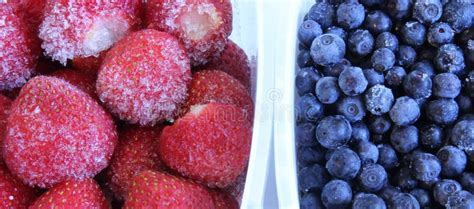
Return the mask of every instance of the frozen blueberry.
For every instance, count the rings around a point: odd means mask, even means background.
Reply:
[[[368,87],[370,87],[374,86],[378,84],[383,84],[384,82],[384,77],[383,73],[375,70],[371,68],[369,69],[364,69],[363,71],[364,75],[366,78],[368,82]]]
[[[412,66],[411,71],[418,71],[422,72],[426,74],[430,77],[432,77],[436,75],[434,68],[431,62],[427,60],[422,60],[418,62],[417,62]]]
[[[326,29],[326,31],[327,34],[332,34],[336,35],[340,37],[345,41],[347,40],[347,33],[343,28],[335,26],[333,26]]]
[[[379,10],[375,10],[368,13],[366,18],[365,19],[365,28],[366,28],[372,33],[376,35],[377,34],[384,32],[390,31],[392,26],[392,22],[389,16],[383,12]]]
[[[367,164],[362,167],[362,168],[359,175],[358,176],[358,182],[361,187],[364,191],[371,192],[376,192],[382,189],[386,184],[388,180],[387,174],[385,170],[381,165],[377,164]]]
[[[474,195],[471,193],[467,191],[461,190],[463,191],[459,191],[448,197],[447,204],[446,202],[446,207],[452,209],[470,209],[474,208]]]
[[[359,29],[355,31],[349,36],[348,43],[348,50],[356,55],[361,56],[365,56],[371,53],[374,46],[374,39],[370,32],[366,30]]]
[[[402,41],[407,44],[414,47],[417,47],[422,46],[426,39],[426,29],[424,25],[416,21],[410,21],[405,23],[402,27],[400,31],[400,36]]]
[[[298,178],[299,180],[299,186],[301,191],[306,193],[309,192],[314,192],[319,191],[322,189],[323,185],[327,183],[330,179],[329,175],[324,167],[321,166],[317,164],[314,164],[314,165],[307,167],[302,168],[299,172]]]
[[[472,111],[473,105],[471,98],[463,94],[461,94],[455,99],[459,106],[460,111],[464,113],[467,113]]]
[[[408,153],[417,148],[419,143],[418,134],[418,129],[414,126],[398,126],[393,129],[390,136],[391,143],[394,148],[400,153]]]
[[[324,112],[324,110],[323,106],[317,99],[313,94],[306,94],[300,98],[297,104],[298,110],[298,116],[297,121],[300,122],[315,122],[321,118]]]
[[[454,127],[451,134],[451,142],[460,149],[466,152],[468,152],[474,150],[474,120],[465,120],[458,122]]]
[[[343,147],[334,151],[329,159],[326,164],[326,168],[331,175],[336,178],[345,180],[349,180],[354,179],[359,171],[361,166],[361,162],[359,157],[357,153],[348,148]]]
[[[323,72],[325,76],[339,77],[340,73],[347,68],[351,66],[351,62],[344,58],[338,63],[326,66],[323,68]]]
[[[295,83],[297,91],[300,96],[310,93],[314,93],[315,88],[317,81],[323,77],[323,76],[316,68],[312,67],[307,67],[299,70],[296,77]]]
[[[451,124],[455,122],[458,116],[459,108],[456,102],[452,99],[438,99],[430,102],[428,104],[426,108],[426,114],[429,119],[439,125],[444,125]]]
[[[385,209],[387,208],[385,203],[383,199],[374,194],[360,193],[355,196],[355,197],[352,204],[352,209]]]
[[[443,73],[436,75],[433,79],[433,94],[438,97],[447,98],[453,98],[457,97],[460,93],[462,88],[460,79],[455,74],[449,73]]]
[[[325,208],[323,206],[319,195],[315,193],[307,193],[303,195],[300,200],[300,209],[321,209]]]
[[[372,67],[377,70],[383,72],[393,67],[395,63],[395,56],[393,52],[390,49],[386,48],[378,48],[380,49],[376,49],[372,55],[371,59]]]
[[[419,106],[417,102],[411,98],[406,96],[403,96],[398,98],[390,111],[390,115],[389,113],[391,119],[395,124],[400,126],[404,126],[412,124],[416,122],[420,116],[420,110]]]
[[[338,8],[336,14],[337,23],[342,27],[347,30],[354,29],[360,26],[363,22],[365,18],[365,11],[364,6],[356,1],[348,1],[341,3]]]
[[[435,201],[442,205],[446,204],[448,200],[448,197],[454,194],[459,191],[461,191],[462,187],[461,186],[457,181],[449,179],[443,179],[434,185],[433,192],[433,194]]]
[[[349,96],[356,96],[364,92],[368,85],[368,81],[367,81],[361,68],[357,67],[349,67],[344,70],[340,74],[338,79],[338,83],[340,88],[343,93]]]
[[[472,63],[474,63],[474,40],[469,40],[465,47],[465,55],[466,59]]]
[[[474,19],[474,13],[472,12],[474,9],[472,3],[468,3],[468,1],[467,0],[464,4],[462,1],[450,1],[449,3],[445,5],[442,17],[441,20],[449,24],[455,31],[459,33],[468,28],[472,27]]]
[[[395,66],[394,67],[387,71],[385,77],[386,84],[391,87],[395,88],[401,85],[403,81],[405,76],[406,76],[406,72],[404,68],[403,67]]]
[[[315,134],[316,126],[312,123],[301,123],[296,126],[296,132],[295,130],[296,138],[298,146],[313,146],[317,145],[317,142],[315,138]]]
[[[410,13],[413,0],[387,0],[387,10],[390,16],[395,19],[400,20],[406,17]]]
[[[385,3],[385,0],[359,0],[362,4],[368,7],[379,6],[380,6]]]
[[[444,146],[437,152],[437,156],[441,163],[442,167],[442,175],[449,177],[454,177],[460,175],[464,170],[466,166],[467,160],[466,154],[461,150],[453,146]]]
[[[379,153],[379,155],[378,164],[382,165],[387,170],[398,166],[399,164],[398,158],[395,151],[390,145],[386,144],[380,144],[382,145],[378,145]]]
[[[400,45],[398,50],[396,53],[397,61],[396,63],[401,66],[406,67],[408,67],[412,65],[415,61],[417,55],[415,50],[410,46],[406,45]]]
[[[420,206],[416,198],[412,195],[408,193],[400,193],[393,196],[391,197],[388,202],[388,208],[395,209],[420,209]]]
[[[419,136],[421,145],[425,148],[428,149],[432,150],[440,148],[443,142],[444,135],[443,133],[443,129],[440,127],[434,124],[429,124],[422,126],[419,131],[420,131]]]
[[[361,142],[368,142],[370,139],[370,135],[369,130],[367,126],[364,122],[360,121],[358,122],[356,122],[351,125],[352,126],[351,143],[353,144],[357,144]]]
[[[352,130],[350,123],[346,120],[344,116],[338,115],[334,116],[328,116],[322,119],[317,126],[316,131],[316,137],[319,143],[324,147],[330,149],[334,149],[344,145],[350,140]]]
[[[338,82],[337,78],[333,77],[323,77],[317,82],[315,92],[317,97],[321,103],[326,104],[332,104],[336,102],[339,98],[341,94],[339,87],[337,82]]]
[[[375,48],[387,48],[394,52],[395,52],[398,50],[399,44],[397,37],[393,34],[389,32],[381,32],[377,37],[375,43]]]
[[[452,73],[459,74],[463,71],[465,66],[463,53],[461,49],[457,46],[453,44],[446,44],[441,46],[438,50],[438,51],[434,60],[434,62],[437,68],[440,72],[448,72]]]
[[[387,117],[383,115],[384,116],[374,116],[370,117],[369,124],[369,129],[372,133],[379,134],[383,134],[390,130],[391,126],[392,126],[391,122]]]
[[[431,96],[432,92],[432,81],[429,75],[428,74],[418,70],[415,70],[406,75],[403,82],[403,87],[407,95],[410,96],[415,99],[422,98],[427,98]]]
[[[313,164],[322,162],[324,160],[325,150],[325,149],[318,145],[314,146],[299,146],[297,154],[299,166],[303,167],[313,165]]]
[[[363,165],[372,163],[376,163],[378,160],[378,158],[379,154],[378,149],[373,143],[366,141],[362,141],[357,144],[356,149],[357,152]]]
[[[325,1],[317,1],[311,8],[308,14],[309,19],[311,19],[319,23],[323,29],[327,28],[333,25],[333,24],[335,17],[335,12],[333,6]]]
[[[312,66],[313,64],[312,58],[310,54],[309,50],[302,50],[298,53],[297,58],[297,63],[300,68],[303,68]]]
[[[351,203],[352,199],[352,191],[351,187],[347,182],[340,180],[333,180],[329,182],[324,186],[324,187],[321,194],[321,199],[323,203],[323,205],[327,208],[344,208],[348,207]]]
[[[410,164],[410,166],[412,170],[412,175],[418,180],[424,182],[429,182],[435,180],[439,175],[441,171],[441,165],[438,159],[435,155],[428,153],[418,153],[414,158]]]
[[[411,191],[410,190],[410,194],[414,196],[417,200],[419,203],[421,208],[431,208],[433,204],[433,201],[431,195],[427,190],[418,188]]]
[[[350,122],[354,122],[362,120],[365,116],[365,108],[362,100],[358,97],[346,97],[342,99],[337,103],[337,112],[342,115]]]
[[[416,0],[413,9],[413,17],[419,21],[419,22],[427,24],[431,24],[435,22],[441,18],[443,6],[440,1],[441,0]]]
[[[311,46],[311,56],[316,64],[320,65],[325,66],[338,63],[344,58],[346,47],[344,40],[338,36],[333,34],[324,34],[315,38]]]
[[[430,26],[430,27],[427,34],[427,39],[428,41],[431,45],[436,47],[444,44],[451,43],[454,37],[454,32],[448,24],[442,22],[438,22]]]
[[[399,187],[403,190],[410,190],[416,188],[418,181],[412,176],[410,168],[405,166],[405,167],[400,168],[397,172],[395,177],[398,188]]]
[[[460,181],[463,188],[467,190],[472,193],[473,191],[474,193],[474,173],[467,172],[463,172],[465,173],[462,173]]]
[[[391,89],[388,88],[382,85],[375,85],[367,90],[365,94],[365,101],[367,110],[371,112],[372,114],[377,115],[381,115],[386,113],[389,112],[394,102],[394,97]]]
[[[317,36],[322,35],[322,31],[321,27],[318,23],[313,20],[309,19],[309,20],[304,21],[300,26],[298,30],[298,38],[300,42],[307,46],[311,46],[311,45],[313,41]]]
[[[466,77],[465,81],[465,85],[466,93],[467,93],[472,97],[470,98],[474,98],[474,70],[469,73],[468,74]]]

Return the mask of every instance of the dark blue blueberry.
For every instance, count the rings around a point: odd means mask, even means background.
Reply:
[[[317,81],[323,77],[323,76],[316,68],[312,67],[307,67],[299,70],[296,77],[295,83],[297,91],[300,96],[310,93],[314,93],[315,88]]]
[[[317,140],[316,142],[315,135],[316,125],[312,123],[301,123],[296,126],[296,132],[295,130],[296,138],[296,139],[298,146],[313,146],[317,145]]]
[[[460,111],[464,113],[468,113],[473,111],[473,105],[472,101],[470,97],[463,94],[461,94],[455,99],[459,106]]]
[[[461,186],[457,181],[449,179],[443,179],[434,185],[433,192],[433,194],[435,201],[442,205],[444,205],[447,203],[448,197],[454,194],[459,191],[461,191],[462,187]]]
[[[375,163],[379,160],[378,159],[379,154],[378,149],[373,143],[366,141],[362,141],[358,143],[356,147],[356,150],[362,163],[362,165],[373,163]]]
[[[376,192],[380,190],[387,184],[388,178],[385,168],[378,164],[367,164],[362,167],[362,168],[359,175],[358,176],[358,182],[361,187],[363,191],[370,192]]]
[[[324,206],[329,209],[341,208],[345,208],[349,206],[351,204],[352,198],[352,191],[351,187],[347,182],[340,180],[333,180],[329,182],[324,186],[324,187],[321,194],[321,199],[323,203]]]
[[[318,1],[317,3],[312,6],[308,14],[309,19],[311,19],[319,23],[323,29],[327,28],[333,25],[333,23],[335,19],[335,13],[334,9],[332,5],[324,1]]]
[[[451,140],[452,144],[464,151],[467,152],[474,150],[474,120],[465,120],[458,122],[454,127],[451,134]]]
[[[427,39],[429,43],[433,46],[437,47],[444,44],[451,43],[454,37],[454,32],[448,24],[441,22],[440,22],[433,24],[429,29],[427,35]]]
[[[467,161],[467,157],[465,153],[461,150],[453,146],[444,146],[437,152],[437,156],[441,163],[442,169],[442,175],[449,177],[455,177],[461,174],[464,170],[466,166]]]
[[[402,154],[408,153],[412,151],[418,147],[419,142],[418,133],[418,129],[414,126],[400,126],[393,128],[393,129],[390,136],[391,143],[395,150],[396,150],[400,153],[404,153]]]
[[[426,39],[426,29],[424,25],[416,21],[410,21],[405,23],[402,27],[400,31],[400,36],[402,41],[407,44],[414,47],[417,47],[422,46]]]
[[[318,36],[322,35],[323,32],[322,31],[321,27],[318,23],[313,20],[309,19],[309,20],[304,21],[300,26],[298,30],[298,38],[300,42],[307,46],[311,46],[312,43],[314,39]]]
[[[348,1],[341,3],[338,8],[336,14],[337,23],[342,27],[347,30],[354,29],[360,26],[363,22],[365,18],[365,11],[364,6],[356,1]]]
[[[370,87],[374,86],[378,84],[383,84],[384,82],[384,77],[383,73],[375,70],[371,68],[369,69],[364,69],[363,71],[366,78],[368,82],[368,87]]]
[[[413,177],[411,173],[411,169],[408,167],[401,167],[397,172],[395,177],[398,188],[399,187],[403,190],[411,190],[417,187],[418,183],[418,181]]]
[[[361,161],[357,153],[348,148],[343,147],[334,151],[330,158],[326,163],[326,168],[331,175],[336,178],[346,180],[350,180],[355,178],[360,169],[361,165]]]
[[[335,26],[334,26],[327,28],[325,33],[329,34],[333,34],[338,36],[342,38],[345,42],[347,39],[347,33],[343,28]]]
[[[373,49],[374,45],[374,39],[370,32],[366,30],[359,29],[355,31],[349,36],[348,43],[348,50],[358,56],[365,56],[371,53]]]
[[[404,68],[403,67],[395,66],[386,72],[385,79],[387,85],[391,87],[395,88],[401,85],[403,81],[405,76],[406,76],[406,72]]]
[[[396,52],[397,51],[399,46],[399,42],[396,36],[393,34],[389,32],[381,32],[377,37],[375,43],[375,48],[387,48],[394,52]]]
[[[391,89],[388,88],[382,85],[375,85],[367,90],[365,94],[365,101],[367,110],[371,112],[372,114],[377,115],[381,115],[386,113],[389,112],[394,102],[394,97]]]
[[[377,34],[384,32],[390,31],[392,27],[392,22],[389,16],[383,12],[379,10],[375,10],[368,13],[366,18],[365,19],[365,28],[366,28],[372,33],[376,35]]]
[[[330,149],[334,149],[344,145],[350,140],[352,131],[350,123],[346,120],[344,116],[338,115],[334,116],[329,116],[322,119],[318,124],[316,130],[316,137],[319,143],[324,147]]]
[[[388,170],[392,168],[397,167],[399,164],[398,158],[395,151],[390,145],[386,144],[380,144],[382,145],[378,145],[379,153],[379,158],[377,163],[381,165],[386,169]]]
[[[465,54],[466,60],[471,61],[469,62],[474,63],[474,40],[469,40],[465,47]]]
[[[389,137],[386,136],[382,134],[371,134],[370,138],[372,142],[376,144],[389,143]]]
[[[472,97],[470,98],[474,98],[474,70],[470,72],[469,72],[467,76],[466,75],[465,84],[466,93],[467,93]]]
[[[360,121],[358,122],[356,122],[351,125],[352,126],[351,143],[353,144],[357,144],[361,142],[366,142],[370,140],[370,134],[369,130],[367,126],[364,122]]]
[[[317,164],[314,164],[314,165],[307,167],[302,168],[299,172],[298,177],[299,181],[299,187],[301,191],[306,193],[309,192],[313,192],[320,191],[322,188],[330,179],[329,175],[325,168]]]
[[[297,58],[297,63],[300,68],[303,68],[312,66],[313,64],[312,58],[310,54],[309,50],[302,50],[298,53]]]
[[[353,209],[385,209],[387,208],[385,203],[383,199],[374,194],[360,193],[355,196],[355,197],[353,201],[352,208]]]
[[[317,97],[321,103],[326,104],[332,104],[336,102],[339,98],[341,96],[341,92],[340,90],[337,82],[338,82],[337,78],[333,77],[323,77],[317,82],[315,92]]]
[[[427,24],[431,24],[435,22],[440,19],[443,12],[443,6],[440,1],[441,0],[416,0],[413,9],[413,17],[419,21],[419,22]]]
[[[416,198],[412,195],[408,193],[400,193],[390,198],[388,202],[388,208],[395,209],[420,209],[420,206]]]
[[[419,71],[425,73],[430,77],[432,77],[436,75],[434,68],[431,62],[427,60],[422,60],[418,62],[417,62],[412,66],[411,71]]]
[[[474,120],[474,114],[468,113],[469,114],[465,114],[458,118],[458,121],[469,120]]]
[[[316,163],[320,163],[324,160],[325,150],[325,149],[318,145],[314,146],[301,146],[298,148],[298,152],[297,154],[299,166],[304,167],[312,165]]]
[[[431,208],[433,204],[433,201],[430,192],[424,189],[418,189],[420,188],[410,191],[410,194],[414,196],[417,200],[419,203],[421,208]]]
[[[461,176],[460,180],[462,187],[472,193],[473,191],[474,193],[474,173],[466,172],[464,172]]]
[[[385,0],[359,0],[360,2],[361,3],[366,6],[368,7],[379,6],[380,6],[385,3]]]
[[[431,150],[437,149],[440,148],[443,142],[444,137],[443,130],[442,128],[436,125],[432,124],[429,124],[422,126],[419,131],[420,131],[419,136],[421,145],[425,148]]]
[[[413,0],[387,0],[387,10],[390,16],[395,19],[400,20],[406,17],[410,13]]]
[[[474,208],[474,195],[471,193],[467,191],[461,190],[463,191],[459,191],[452,195],[448,197],[447,204],[446,202],[446,207],[450,209],[470,209]]]
[[[401,191],[399,187],[395,187],[389,184],[387,184],[378,194],[385,202],[389,201],[390,198],[401,193]]]
[[[337,103],[337,112],[341,115],[343,115],[350,123],[362,120],[365,116],[365,107],[361,98],[357,97],[346,97],[342,99]]]
[[[463,71],[465,66],[463,53],[461,49],[457,46],[453,44],[445,44],[440,47],[434,60],[437,69],[441,72],[448,72],[458,74],[462,74],[462,70]]]
[[[361,68],[357,67],[349,67],[344,70],[343,70],[339,76],[338,81],[339,86],[342,92],[348,96],[356,96],[362,94],[366,89],[368,85],[368,81],[367,81]]]
[[[323,72],[325,76],[339,77],[340,73],[347,68],[351,66],[351,62],[344,58],[341,61],[341,62],[334,64],[326,66],[323,68]]]
[[[324,107],[317,99],[313,94],[306,94],[300,98],[297,104],[298,110],[297,108],[298,115],[297,122],[315,122],[319,120],[322,116],[324,112]]]
[[[410,163],[412,174],[417,180],[424,182],[429,182],[434,180],[437,179],[441,171],[441,165],[438,159],[435,155],[428,153],[418,153]]]
[[[383,134],[389,131],[392,125],[390,120],[385,116],[373,116],[372,118],[371,116],[368,122],[369,122],[369,128],[370,132],[377,134]]]
[[[426,114],[429,119],[439,125],[444,125],[451,124],[455,122],[458,116],[459,110],[459,108],[456,102],[452,99],[439,99],[431,101],[427,105],[426,110]]]
[[[390,49],[386,48],[378,48],[380,49],[376,49],[372,55],[371,59],[372,67],[377,70],[383,72],[393,67],[395,63],[395,55]]]
[[[333,34],[324,34],[315,38],[311,46],[311,56],[313,59],[314,63],[324,66],[339,63],[344,58],[346,47],[344,40],[338,36]]]
[[[409,67],[410,66],[415,62],[416,58],[417,55],[415,50],[410,46],[406,45],[400,45],[398,50],[396,53],[397,61],[396,63],[401,66],[405,67]]]
[[[407,95],[415,99],[422,98],[428,98],[431,96],[432,92],[432,81],[429,75],[421,71],[415,70],[406,75],[404,80],[403,83],[403,87]]]
[[[307,193],[303,195],[300,200],[300,209],[321,209],[325,208],[323,206],[319,195],[315,193]]]
[[[462,88],[460,79],[455,74],[449,73],[443,73],[436,75],[433,79],[433,95],[444,98],[453,98],[457,97],[460,93]]]
[[[404,126],[412,124],[416,122],[420,116],[420,110],[419,106],[417,102],[411,98],[406,96],[398,97],[389,114],[391,119],[395,124],[400,126]]]
[[[467,2],[463,3],[460,1],[450,1],[449,3],[445,5],[442,17],[441,20],[449,24],[455,31],[459,33],[468,28],[472,27],[474,19],[474,12],[471,12],[474,10],[474,6],[466,1]]]

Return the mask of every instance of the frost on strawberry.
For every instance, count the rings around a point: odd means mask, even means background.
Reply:
[[[14,208],[25,209],[35,200],[36,196],[36,192],[33,188],[29,187],[15,177],[8,171],[7,167],[0,161],[0,208]]]
[[[95,92],[95,76],[93,75],[83,73],[68,69],[64,69],[64,70],[57,71],[49,75],[51,76],[63,79],[64,80],[75,86],[91,96],[93,98],[98,100],[97,95]]]
[[[12,101],[6,97],[0,94],[0,145],[2,144],[5,136],[5,132],[6,128],[7,120],[9,114]],[[1,149],[0,150],[0,163],[2,163],[3,159],[3,153]]]

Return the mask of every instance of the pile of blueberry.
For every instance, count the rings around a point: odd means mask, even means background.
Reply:
[[[299,187],[301,208],[377,208],[417,209],[422,208],[474,208],[474,116],[473,112],[474,82],[474,4],[468,0],[318,0],[309,11],[299,29],[300,51],[297,58],[299,69],[296,76],[297,100],[297,122],[296,126]]]

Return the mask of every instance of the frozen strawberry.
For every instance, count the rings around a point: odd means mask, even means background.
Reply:
[[[96,75],[99,69],[106,54],[106,51],[104,51],[99,54],[99,56],[79,57],[73,59],[72,64],[73,68],[79,71],[89,74]]]
[[[28,30],[27,25],[15,10],[13,6],[7,3],[0,3],[0,51],[1,49],[0,58],[0,90],[9,90],[24,85],[34,72],[38,56],[38,51],[34,50],[33,51],[35,39]]]
[[[133,126],[129,126],[119,133],[119,143],[106,173],[107,184],[118,199],[123,199],[127,194],[133,177],[146,170],[160,170],[163,166],[156,150],[159,137],[161,132],[161,128],[142,128]]]
[[[130,32],[138,28],[140,24],[141,0],[95,1],[57,0],[50,0],[45,9],[45,16],[40,28],[39,37],[43,40],[42,47],[47,55],[59,61],[65,65],[67,60],[79,57],[98,56],[100,52],[108,49],[117,41]]]
[[[29,26],[31,28],[36,32],[42,20],[44,8],[47,2],[47,0],[13,0],[11,1],[6,1],[9,3],[14,5],[20,14],[25,20]]]
[[[253,116],[253,104],[251,96],[245,87],[237,80],[231,76],[221,71],[214,70],[205,70],[199,71],[193,74],[193,79],[190,86],[189,95],[186,107],[191,107],[192,105],[205,104],[212,102],[233,105],[242,108],[246,111],[247,118],[251,119]]]
[[[36,191],[32,188],[25,185],[19,180],[14,177],[2,163],[0,163],[0,208],[27,208],[35,200],[36,196]]]
[[[190,208],[194,208],[211,209],[215,208],[214,205],[213,200],[207,189],[200,185],[196,184],[184,179],[160,172],[148,171],[144,171],[132,179],[133,182],[124,205],[124,209],[146,208],[154,208],[158,209],[175,208],[181,209]]]
[[[168,32],[177,37],[183,42],[189,54],[193,66],[205,64],[215,55],[220,53],[224,48],[228,38],[232,31],[232,6],[229,0],[184,0],[180,1],[172,0],[148,0],[146,8],[146,24],[150,28],[157,29],[163,31]]]
[[[75,71],[69,69],[65,69],[63,70],[57,71],[49,75],[55,77],[60,78],[66,81],[80,89],[90,95],[92,98],[97,99],[97,95],[95,92],[95,76],[88,74],[86,74]]]
[[[129,122],[133,124],[147,125],[153,125],[160,121],[171,120],[177,115],[179,109],[187,98],[187,94],[188,86],[191,80],[191,72],[189,62],[184,49],[177,39],[167,33],[161,32],[152,29],[148,29],[133,33],[119,41],[107,54],[99,72],[96,87],[100,99],[108,108],[113,113],[121,119]]]
[[[4,140],[3,149],[5,161],[13,174],[17,176],[27,184],[47,188],[67,179],[78,179],[94,176],[107,166],[117,142],[117,134],[112,118],[97,102],[84,92],[64,80],[52,77],[39,76],[30,80],[22,89],[19,96],[13,102],[7,124],[6,135]]]
[[[159,152],[164,163],[181,174],[190,178],[204,183],[211,187],[225,187],[234,182],[246,167],[250,153],[251,133],[251,124],[247,119],[244,111],[232,105],[211,103],[206,105],[199,105],[191,107],[191,111],[183,117],[179,119],[171,126],[164,128],[159,144]]]
[[[45,193],[36,200],[28,209],[40,209],[63,208],[85,208],[106,209],[110,208],[110,206],[101,190],[98,185],[93,179],[88,178],[81,180],[68,180],[61,183],[57,185]]]
[[[238,209],[239,207],[239,205],[235,198],[229,194],[223,191],[217,190],[210,190],[210,193],[214,201],[215,208],[218,209]]]
[[[3,140],[5,136],[6,125],[7,123],[7,118],[9,114],[10,110],[11,103],[12,103],[10,99],[0,94],[0,146],[3,142]],[[0,162],[4,161],[3,160],[3,156],[1,148],[0,150]]]

